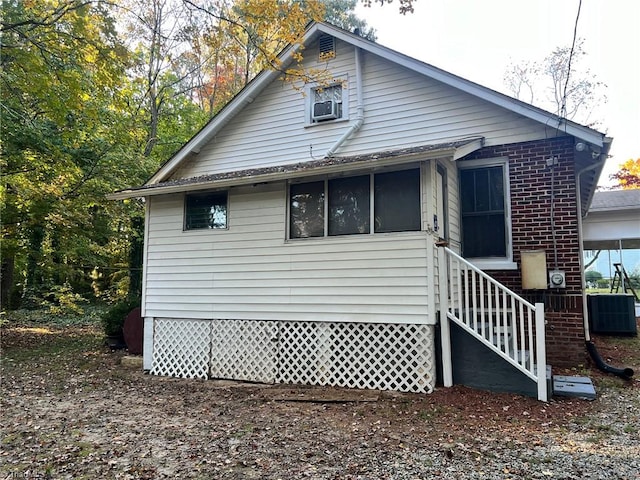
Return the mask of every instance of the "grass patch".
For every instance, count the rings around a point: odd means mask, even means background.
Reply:
[[[77,314],[69,313],[56,315],[45,309],[31,310],[24,309],[2,312],[2,322],[1,326],[4,328],[29,327],[62,328],[73,326],[85,326],[100,325],[101,320],[105,313],[109,307],[108,305],[90,305],[83,307],[83,314]]]
[[[82,316],[53,316],[46,310],[22,310],[10,312],[6,315],[7,321],[0,331],[0,345],[2,352],[0,363],[3,375],[24,374],[25,369],[30,372],[40,371],[64,379],[71,371],[85,371],[95,365],[95,354],[100,351],[103,345],[103,336],[100,324],[100,316],[105,308],[95,307],[90,309]],[[49,386],[55,391],[54,382]]]
[[[17,362],[36,360],[44,358],[57,358],[69,356],[76,356],[80,353],[99,348],[102,342],[102,337],[99,329],[91,329],[57,330],[20,328],[13,331],[3,331],[3,351],[2,360]],[[12,342],[14,335],[20,341]]]

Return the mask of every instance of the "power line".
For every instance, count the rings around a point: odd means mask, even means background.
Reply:
[[[579,0],[579,3],[574,26],[573,39],[568,61],[566,78],[564,87],[563,91],[562,102],[560,113],[560,118],[566,118],[566,114],[567,92],[571,71],[571,66],[572,60],[574,53],[575,46],[577,39],[577,33],[578,23],[581,11],[582,0]]]

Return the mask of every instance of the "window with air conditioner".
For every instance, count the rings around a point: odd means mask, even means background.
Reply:
[[[305,100],[306,118],[305,122],[307,126],[317,125],[337,121],[343,121],[348,119],[348,105],[347,82],[346,78],[337,78],[325,85],[316,84],[308,86],[306,90]]]
[[[324,87],[317,87],[313,89],[312,121],[319,122],[338,119],[342,117],[342,97],[343,93],[341,83]]]

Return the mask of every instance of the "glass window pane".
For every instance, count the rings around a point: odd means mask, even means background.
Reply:
[[[333,100],[338,103],[342,103],[342,87],[340,84],[325,87],[321,87],[314,89],[314,102],[322,102],[330,100]]]
[[[504,174],[502,166],[493,166],[470,169],[465,169],[460,172],[461,200],[463,236],[463,255],[470,258],[489,257],[506,257],[507,238],[506,229]]]
[[[370,175],[330,180],[328,196],[329,204],[329,235],[361,234],[370,232]]]
[[[342,89],[341,85],[336,85],[332,87],[331,88],[331,98],[336,102],[341,103],[342,101]]]
[[[374,178],[374,187],[375,193],[374,200],[375,232],[420,231],[421,210],[420,205],[420,169],[414,169],[395,172],[376,174]]]
[[[297,184],[290,185],[290,238],[296,238],[319,237],[324,236],[324,181]]]
[[[504,191],[503,172],[501,167],[495,167],[491,169],[490,174],[491,201],[490,208],[492,210],[504,210]]]
[[[463,213],[475,212],[475,205],[474,170],[461,170],[460,174],[461,208]]]
[[[227,192],[218,192],[214,193],[186,195],[186,214],[185,227],[187,230],[196,229],[221,229],[227,227]]]
[[[463,236],[464,256],[470,258],[493,257],[506,257],[506,237],[504,215],[500,214],[487,214],[485,215],[472,215],[463,217]]]
[[[475,200],[474,211],[478,212],[490,210],[490,201],[489,197],[490,193],[489,182],[489,172],[485,169],[478,170],[474,170],[475,178]]]

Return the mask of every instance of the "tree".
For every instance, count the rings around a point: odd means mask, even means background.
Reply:
[[[325,9],[323,19],[327,22],[346,30],[353,32],[358,31],[361,36],[375,42],[376,38],[375,30],[367,25],[366,21],[357,17],[353,12],[357,4],[357,0],[325,0]]]
[[[108,172],[113,181],[123,170],[119,163],[122,145],[129,134],[126,116],[120,114],[121,103],[120,86],[127,52],[118,40],[113,19],[106,4],[74,0],[58,0],[46,2],[17,1],[3,3],[1,70],[0,74],[3,122],[0,127],[2,143],[2,248],[3,272],[13,273],[3,279],[3,293],[18,285],[21,294],[28,288],[36,297],[49,296],[53,287],[74,283],[84,262],[96,263],[106,241],[102,227],[104,211],[97,200],[101,193],[112,190],[117,183],[107,182],[102,173]],[[9,297],[3,294],[3,306]]]
[[[615,187],[625,189],[636,189],[640,188],[640,158],[636,159],[637,160],[630,159],[622,164],[619,171],[614,174],[610,175],[610,179],[618,182]]]
[[[357,0],[221,0],[214,2],[203,0],[48,0],[44,2],[4,0],[1,22],[2,46],[0,53],[1,138],[0,211],[2,218],[2,307],[10,306],[9,298],[31,299],[36,306],[45,299],[56,301],[68,293],[93,294],[90,275],[98,289],[117,288],[118,296],[136,289],[140,279],[128,272],[139,272],[143,209],[139,201],[106,202],[104,194],[143,182],[263,68],[279,69],[292,78],[308,78],[309,73],[293,68],[285,72],[276,55],[287,45],[297,45],[309,21],[327,18],[350,30],[358,27],[366,36],[374,33],[350,13]]]
[[[37,307],[44,299],[59,302],[61,296],[76,292],[93,295],[90,273],[110,271],[114,264],[126,265],[130,240],[133,236],[127,221],[137,209],[132,202],[115,204],[104,199],[105,194],[144,180],[155,167],[136,153],[137,146],[143,143],[131,99],[131,89],[125,74],[130,58],[126,47],[119,39],[111,4],[78,0],[61,0],[45,2],[4,2],[2,68],[0,74],[3,115],[1,127],[2,143],[2,182],[0,186],[2,217],[2,295],[3,307],[16,306],[20,298]]]
[[[412,13],[414,12],[413,4],[415,0],[398,0],[399,6],[399,11],[401,14]],[[372,7],[372,4],[377,3],[384,5],[385,3],[389,4],[393,3],[393,0],[362,0],[363,4],[368,7]]]
[[[598,122],[590,118],[596,109],[607,101],[605,93],[606,85],[598,80],[590,70],[582,67],[581,60],[587,57],[583,47],[584,41],[578,40],[573,50],[569,47],[558,47],[551,54],[541,61],[525,62],[510,65],[505,72],[504,77],[505,84],[512,94],[517,98],[550,111],[561,117],[573,120],[588,126],[595,126]]]
[[[599,280],[603,278],[602,274],[599,272],[593,270],[589,270],[585,272],[585,280],[589,283],[595,283]]]

